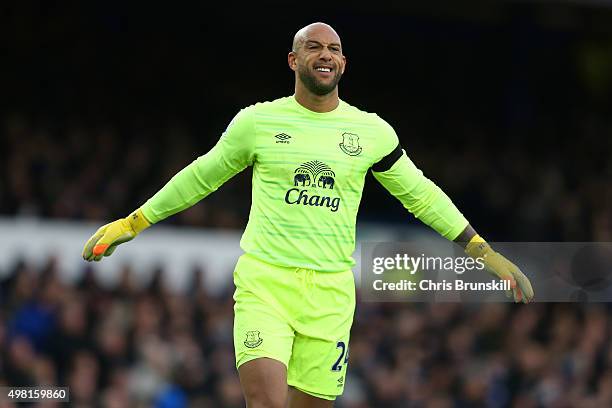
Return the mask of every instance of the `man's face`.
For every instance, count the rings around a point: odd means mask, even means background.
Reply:
[[[304,36],[303,40],[296,49],[289,56],[289,63],[292,69],[297,72],[300,81],[305,85],[308,90],[317,95],[325,95],[333,91],[336,87],[345,69],[346,60],[342,52],[340,40],[335,32],[325,27],[314,27],[307,31]]]

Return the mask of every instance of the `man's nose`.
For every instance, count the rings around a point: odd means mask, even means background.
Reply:
[[[319,58],[326,61],[331,61],[332,57],[332,53],[331,52],[328,48],[323,48],[323,49],[320,54]]]

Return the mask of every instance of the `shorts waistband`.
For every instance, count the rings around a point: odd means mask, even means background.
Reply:
[[[269,262],[260,258],[255,255],[248,253],[244,253],[241,257],[249,258],[247,259],[261,263],[274,268],[283,269],[288,271],[295,272],[299,270],[304,271],[311,271],[318,274],[336,274],[349,272],[353,273],[351,269],[335,271],[322,271],[314,269],[301,266],[289,265],[281,265]]]

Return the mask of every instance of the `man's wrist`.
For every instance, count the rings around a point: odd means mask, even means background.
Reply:
[[[477,234],[470,239],[465,248],[466,254],[473,258],[484,258],[493,251],[489,244],[479,235]]]
[[[468,242],[468,244],[479,243],[486,243],[486,242],[479,234],[475,234]]]
[[[477,232],[474,229],[469,223],[462,231],[453,241],[454,242],[460,245],[464,248],[466,248],[467,244],[471,242],[471,240],[475,238],[474,237],[478,236]]]
[[[139,233],[150,226],[151,224],[147,219],[143,213],[141,208],[138,209],[131,213],[127,218],[127,219],[131,226],[134,232],[138,234]]]

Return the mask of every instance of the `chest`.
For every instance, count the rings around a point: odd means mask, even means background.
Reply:
[[[372,154],[376,137],[372,133],[349,124],[317,124],[296,122],[280,126],[276,125],[258,126],[256,149],[256,165],[262,177],[290,183],[295,186],[328,189],[338,188],[344,185],[353,185],[361,181],[372,164]]]

